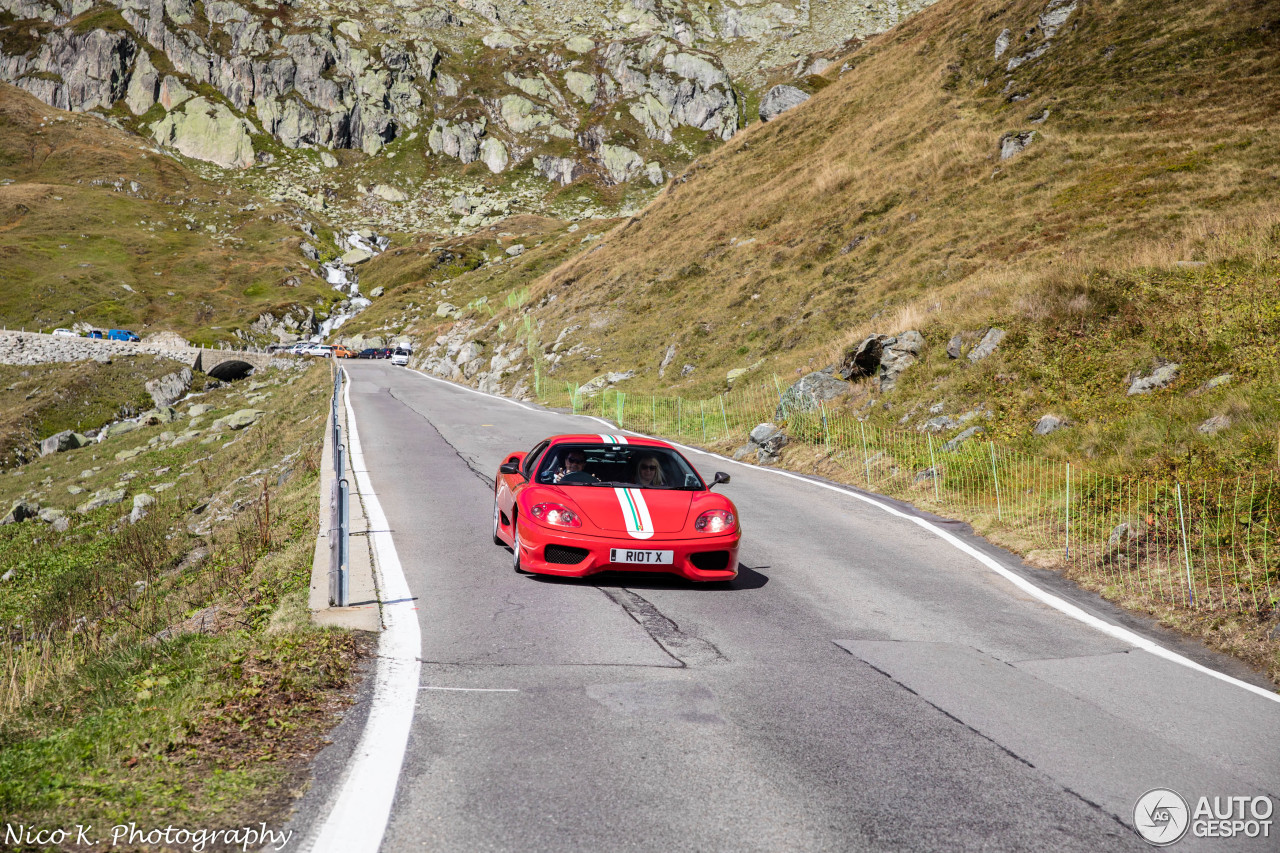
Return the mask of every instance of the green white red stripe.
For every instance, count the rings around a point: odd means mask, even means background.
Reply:
[[[654,534],[654,528],[641,490],[616,488],[614,492],[622,510],[625,525],[628,533],[632,538],[643,539],[651,538]]]
[[[609,444],[617,444],[624,445],[628,443],[626,437],[618,435],[606,434],[598,434],[602,441]]]

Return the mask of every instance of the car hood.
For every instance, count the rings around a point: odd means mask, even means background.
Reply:
[[[578,508],[588,521],[601,530],[625,535],[637,539],[647,539],[656,534],[672,534],[684,531],[695,492],[689,491],[592,486],[554,487],[540,490],[535,501],[558,500],[568,506]]]

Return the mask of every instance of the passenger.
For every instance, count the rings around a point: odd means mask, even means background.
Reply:
[[[552,481],[557,484],[570,475],[578,475],[571,478],[570,482],[583,482],[594,478],[584,470],[586,461],[584,452],[580,450],[571,450],[566,457],[564,467],[555,473]]]
[[[665,485],[662,469],[658,459],[653,455],[645,455],[638,460],[634,482],[642,488],[660,487]]]

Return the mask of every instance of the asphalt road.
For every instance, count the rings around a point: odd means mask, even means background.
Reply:
[[[383,851],[560,851],[1139,850],[1147,846],[1132,829],[1134,803],[1150,788],[1169,787],[1187,797],[1276,795],[1280,787],[1280,704],[1115,640],[1044,605],[919,525],[818,485],[690,454],[703,474],[727,469],[744,528],[740,576],[729,588],[704,588],[652,575],[619,575],[574,582],[515,574],[509,551],[491,544],[492,476],[502,456],[555,433],[606,430],[589,418],[530,411],[378,362],[348,363],[353,407],[369,472],[417,605],[422,637],[421,689]],[[1275,832],[1269,839],[1183,839],[1176,849],[1280,849]],[[1037,578],[1109,622],[1126,617],[1048,575]],[[1185,642],[1180,649],[1219,669],[1235,665]],[[1159,630],[1131,619],[1128,626],[1155,637]]]

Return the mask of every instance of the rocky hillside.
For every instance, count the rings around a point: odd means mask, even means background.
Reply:
[[[370,222],[400,232],[449,227],[467,230],[516,210],[554,210],[588,216],[602,207],[637,206],[694,157],[734,135],[747,121],[797,102],[814,85],[807,76],[828,66],[830,54],[859,37],[884,30],[929,1],[691,3],[649,0],[527,3],[523,0],[356,4],[295,0],[284,3],[174,0],[4,0],[0,5],[0,78],[63,110],[97,112],[185,157],[243,173],[239,182],[278,202],[291,202],[349,227]],[[785,79],[799,86],[776,93],[763,111],[757,106],[766,84]],[[556,191],[577,181],[586,185],[581,193]]]
[[[843,403],[884,424],[957,433],[974,426],[1008,440],[1040,440],[1042,451],[1101,455],[1123,467],[1140,458],[1171,466],[1194,460],[1227,468],[1276,460],[1277,374],[1280,142],[1280,18],[1274,3],[1097,3],[1068,0],[945,0],[850,53],[824,72],[830,84],[770,123],[752,126],[669,182],[657,200],[595,245],[530,283],[515,308],[473,309],[422,334],[419,363],[431,370],[510,389],[533,370],[532,360],[511,364],[508,354],[535,329],[543,367],[556,382],[615,381],[622,390],[708,396],[742,382],[787,383],[821,368]],[[425,287],[403,298],[462,306],[486,285],[477,272],[453,278],[447,301]],[[1047,414],[1074,426],[1041,440],[1032,430]]]

